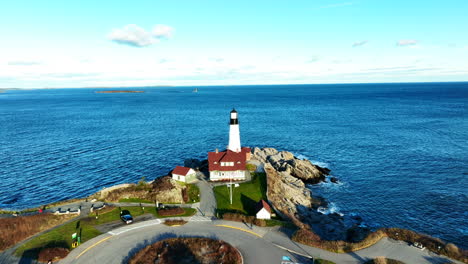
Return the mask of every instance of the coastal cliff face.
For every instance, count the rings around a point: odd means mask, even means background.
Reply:
[[[288,174],[303,181],[304,183],[315,184],[325,180],[325,175],[329,174],[330,170],[313,164],[308,160],[305,159],[303,160],[296,158],[292,153],[285,151],[278,151],[273,148],[254,148],[252,158],[257,160],[265,164],[271,164],[272,167],[279,172],[284,172],[284,174]]]
[[[327,207],[327,202],[321,197],[313,195],[311,191],[307,189],[306,184],[314,184],[325,180],[325,175],[329,174],[330,170],[313,164],[310,161],[297,159],[292,153],[285,151],[278,151],[272,148],[254,148],[252,158],[260,162],[267,175],[267,197],[272,206],[281,217],[291,219],[298,227],[310,229],[322,239],[327,240],[345,240],[352,241],[361,239],[367,234],[369,230],[361,228],[356,225],[350,228],[345,222],[345,218],[336,213],[330,214],[324,214],[316,210],[321,207]]]

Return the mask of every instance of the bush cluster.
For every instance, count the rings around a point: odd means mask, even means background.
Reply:
[[[453,259],[459,260],[463,262],[468,263],[468,250],[462,249],[451,243],[445,243],[441,240],[437,238],[432,237],[428,235],[418,233],[410,230],[398,228],[385,228],[381,230],[383,230],[387,236],[393,239],[398,240],[404,241],[409,243],[413,243],[417,242],[420,243],[429,250],[436,253],[444,255]]]
[[[0,252],[27,238],[37,233],[50,228],[63,222],[69,219],[74,216],[58,216],[48,213],[38,214],[27,216],[21,216],[17,217],[5,218],[0,221]]]
[[[183,225],[187,223],[187,221],[181,220],[167,220],[163,223],[168,226]]]
[[[222,219],[228,220],[232,221],[243,222],[259,226],[263,227],[267,226],[267,222],[263,219],[257,219],[253,216],[248,216],[238,213],[225,213],[222,215]]]
[[[42,262],[46,262],[50,260],[55,261],[65,258],[69,253],[69,249],[63,248],[45,248],[40,251],[38,257],[38,261]]]
[[[453,259],[468,263],[468,250],[461,249],[451,243],[445,243],[439,239],[431,237],[427,235],[420,234],[411,230],[395,228],[383,228],[371,233],[361,241],[355,243],[344,241],[338,241],[322,240],[319,236],[309,229],[300,229],[295,232],[292,238],[295,241],[311,246],[320,248],[334,252],[341,253],[345,253],[359,250],[373,245],[384,237],[389,237],[393,239],[413,243],[418,242],[424,245],[429,250],[436,253],[441,254]]]

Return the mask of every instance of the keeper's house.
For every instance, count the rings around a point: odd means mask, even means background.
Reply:
[[[196,180],[196,172],[192,169],[187,167],[177,166],[176,167],[172,172],[172,179],[179,181],[188,183],[192,182]]]

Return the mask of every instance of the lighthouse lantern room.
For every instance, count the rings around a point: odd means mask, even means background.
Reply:
[[[240,137],[239,127],[238,116],[237,110],[233,109],[230,114],[230,121],[229,140],[228,149],[234,152],[240,152],[241,150]]]

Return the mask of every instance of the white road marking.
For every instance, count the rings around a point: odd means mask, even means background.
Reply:
[[[137,225],[133,225],[126,227],[121,228],[114,231],[110,231],[107,233],[113,236],[119,235],[126,232],[137,229],[150,226],[155,225],[161,224],[161,220],[157,219],[153,220],[151,220],[146,222],[145,224]]]
[[[206,221],[211,221],[211,217],[197,216],[193,216],[188,220],[191,221],[197,222]]]

